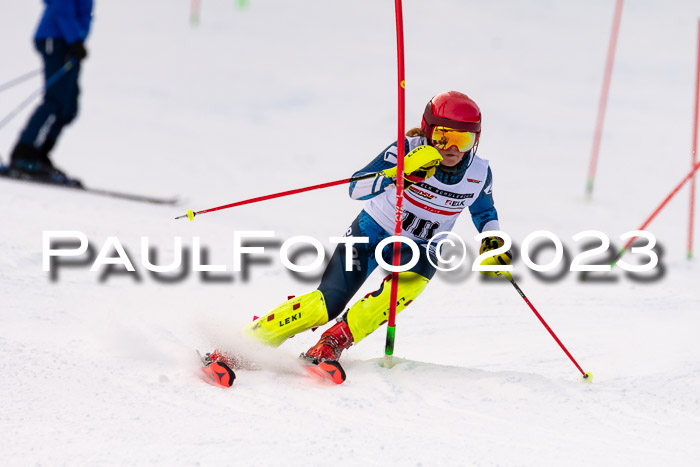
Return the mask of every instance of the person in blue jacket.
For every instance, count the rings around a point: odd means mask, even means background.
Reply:
[[[93,0],[44,0],[45,8],[34,37],[35,46],[44,61],[45,94],[42,103],[38,106],[29,120],[11,154],[9,170],[13,177],[72,186],[82,186],[79,181],[68,176],[53,165],[50,155],[64,127],[74,120],[78,111],[80,63],[87,57],[85,42],[89,32],[92,18]],[[52,82],[49,80],[64,68],[59,78]]]

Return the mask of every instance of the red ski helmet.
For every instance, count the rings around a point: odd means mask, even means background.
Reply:
[[[426,106],[422,119],[421,125],[421,129],[430,144],[433,128],[437,126],[443,126],[459,130],[469,131],[476,133],[476,140],[472,150],[474,153],[479,141],[481,126],[481,112],[477,104],[465,94],[455,91],[449,91],[434,96]]]

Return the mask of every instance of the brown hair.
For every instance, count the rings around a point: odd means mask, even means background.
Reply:
[[[425,136],[421,129],[417,127],[415,127],[410,129],[406,132],[406,136],[410,137],[414,137],[418,136],[425,137]]]

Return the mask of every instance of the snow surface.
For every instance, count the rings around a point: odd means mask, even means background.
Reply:
[[[342,356],[349,380],[337,387],[297,375],[294,358],[317,340],[320,332],[301,334],[277,349],[258,352],[262,371],[239,371],[234,387],[226,391],[201,382],[193,349],[240,347],[239,327],[293,295],[313,290],[315,283],[295,280],[270,253],[271,264],[254,264],[249,275],[209,284],[193,272],[172,283],[161,283],[140,265],[141,236],[148,236],[162,264],[173,258],[176,235],[190,248],[196,235],[209,250],[209,263],[231,265],[233,231],[274,230],[278,239],[310,234],[324,241],[343,232],[362,206],[338,187],[207,215],[192,222],[172,220],[175,215],[269,193],[347,177],[396,138],[395,6],[389,1],[254,0],[242,11],[233,0],[203,2],[199,27],[189,24],[189,1],[96,1],[94,27],[82,76],[81,117],[63,136],[55,155],[56,163],[92,186],[163,196],[178,194],[187,201],[176,207],[158,207],[0,180],[3,231],[0,240],[0,453],[1,464],[327,465],[697,465],[700,454],[700,303],[698,262],[686,259],[688,192],[686,187],[649,227],[664,249],[661,278],[641,283],[615,269],[612,282],[582,281],[572,272],[558,281],[544,282],[517,261],[518,283],[595,382],[587,384],[508,283],[486,283],[469,271],[440,276],[397,321],[396,367],[382,368],[383,328]],[[619,248],[619,234],[636,229],[689,170],[699,2],[639,0],[625,4],[594,197],[586,202],[583,190],[615,1],[404,1],[408,125],[417,124],[426,101],[449,88],[467,92],[479,102],[485,118],[479,154],[491,160],[502,227],[519,243],[533,230],[556,232],[573,255],[580,250],[570,237],[583,230],[603,230]],[[110,236],[116,236],[129,252],[139,274],[90,272],[89,265],[59,269],[55,282],[42,269],[42,231],[82,230],[96,253]],[[1,0],[0,82],[40,65],[29,39],[42,8],[42,2]],[[41,83],[37,78],[0,95],[3,116]],[[6,157],[28,115],[29,108],[0,132],[0,150]],[[469,242],[475,231],[466,215],[455,230]],[[375,273],[359,294],[375,289],[381,276]]]

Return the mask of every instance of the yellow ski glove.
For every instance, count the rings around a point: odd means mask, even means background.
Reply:
[[[405,188],[414,183],[421,182],[434,175],[437,167],[442,160],[442,157],[437,149],[428,145],[424,145],[416,148],[404,156],[404,172]],[[396,166],[380,172],[386,177],[391,178],[395,178],[397,174],[397,168]]]
[[[508,265],[511,263],[512,255],[513,254],[509,251],[486,258],[480,265]],[[502,239],[498,237],[490,236],[483,239],[480,249],[480,254],[502,247],[504,243]],[[503,271],[480,271],[483,275],[496,276]]]

